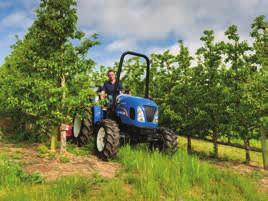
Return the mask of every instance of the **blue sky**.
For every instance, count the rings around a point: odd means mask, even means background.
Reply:
[[[98,64],[109,65],[118,60],[121,53],[126,50],[133,50],[148,54],[155,52],[162,52],[168,48],[175,54],[178,50],[177,40],[183,40],[193,54],[201,44],[199,40],[203,30],[210,28],[214,30],[216,35],[216,40],[226,40],[224,36],[224,32],[229,25],[234,24],[238,25],[242,40],[250,40],[248,34],[250,29],[250,25],[255,17],[259,15],[264,15],[268,17],[268,0],[182,0],[78,0],[78,27],[89,35],[93,33],[98,33],[101,45],[90,50],[89,57],[93,58]],[[22,38],[35,17],[34,11],[39,4],[39,0],[0,0],[0,64],[2,64],[5,58],[10,52],[10,47],[15,41],[15,34]]]

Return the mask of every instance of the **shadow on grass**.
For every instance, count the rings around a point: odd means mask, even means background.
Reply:
[[[260,169],[261,167],[254,165],[246,163],[246,161],[245,160],[233,159],[227,156],[221,156],[215,157],[215,156],[213,152],[208,152],[202,151],[192,150],[190,154],[190,155],[194,155],[198,157],[199,159],[218,163],[228,163],[232,165],[242,165],[240,164],[246,165],[253,168],[257,168]]]

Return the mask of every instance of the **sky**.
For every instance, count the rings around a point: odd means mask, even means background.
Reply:
[[[234,24],[238,26],[240,35],[242,40],[251,40],[249,36],[250,26],[256,16],[263,15],[268,16],[268,0],[78,0],[77,10],[78,12],[78,27],[89,36],[94,33],[99,34],[100,45],[90,49],[88,56],[96,61],[98,65],[111,65],[118,60],[122,52],[129,50],[137,51],[146,54],[154,52],[160,53],[168,49],[174,54],[179,51],[178,40],[183,40],[185,44],[189,47],[191,54],[194,54],[196,49],[201,46],[200,38],[204,29],[214,29],[217,40],[226,40],[224,33],[228,26]],[[0,64],[4,63],[4,58],[10,54],[10,47],[16,40],[15,35],[22,39],[28,29],[31,25],[35,18],[35,10],[39,4],[39,0],[0,0]]]

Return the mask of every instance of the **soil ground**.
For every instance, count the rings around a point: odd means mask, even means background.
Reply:
[[[38,172],[47,180],[54,180],[62,176],[72,175],[76,175],[89,176],[93,174],[97,174],[101,176],[109,178],[114,177],[117,171],[120,167],[120,164],[113,162],[105,162],[100,160],[95,156],[91,155],[85,156],[77,156],[70,153],[66,153],[65,155],[69,160],[69,162],[61,162],[58,156],[54,159],[50,159],[46,156],[42,156],[36,151],[37,147],[37,144],[29,145],[24,145],[21,147],[16,147],[19,145],[11,144],[0,144],[0,152],[7,154],[11,158],[20,163],[24,167],[25,171],[29,173]]]

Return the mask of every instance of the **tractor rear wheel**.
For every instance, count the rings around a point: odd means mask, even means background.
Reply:
[[[154,149],[159,149],[159,151],[163,152],[169,155],[171,155],[175,154],[178,148],[177,135],[171,130],[167,128],[161,127],[156,131],[160,134],[160,135],[162,139],[158,142],[155,142],[150,145],[151,148]]]
[[[88,143],[91,137],[92,139],[93,135],[93,128],[92,117],[92,113],[90,108],[85,108],[84,112],[83,119],[78,115],[75,116],[73,122],[73,139],[74,143],[78,145],[78,146],[82,146]]]
[[[97,130],[96,131],[95,139],[96,151],[99,158],[106,161],[110,159],[115,157],[118,151],[120,143],[120,131],[116,122],[112,120],[108,119],[106,119],[101,121],[99,126]]]

